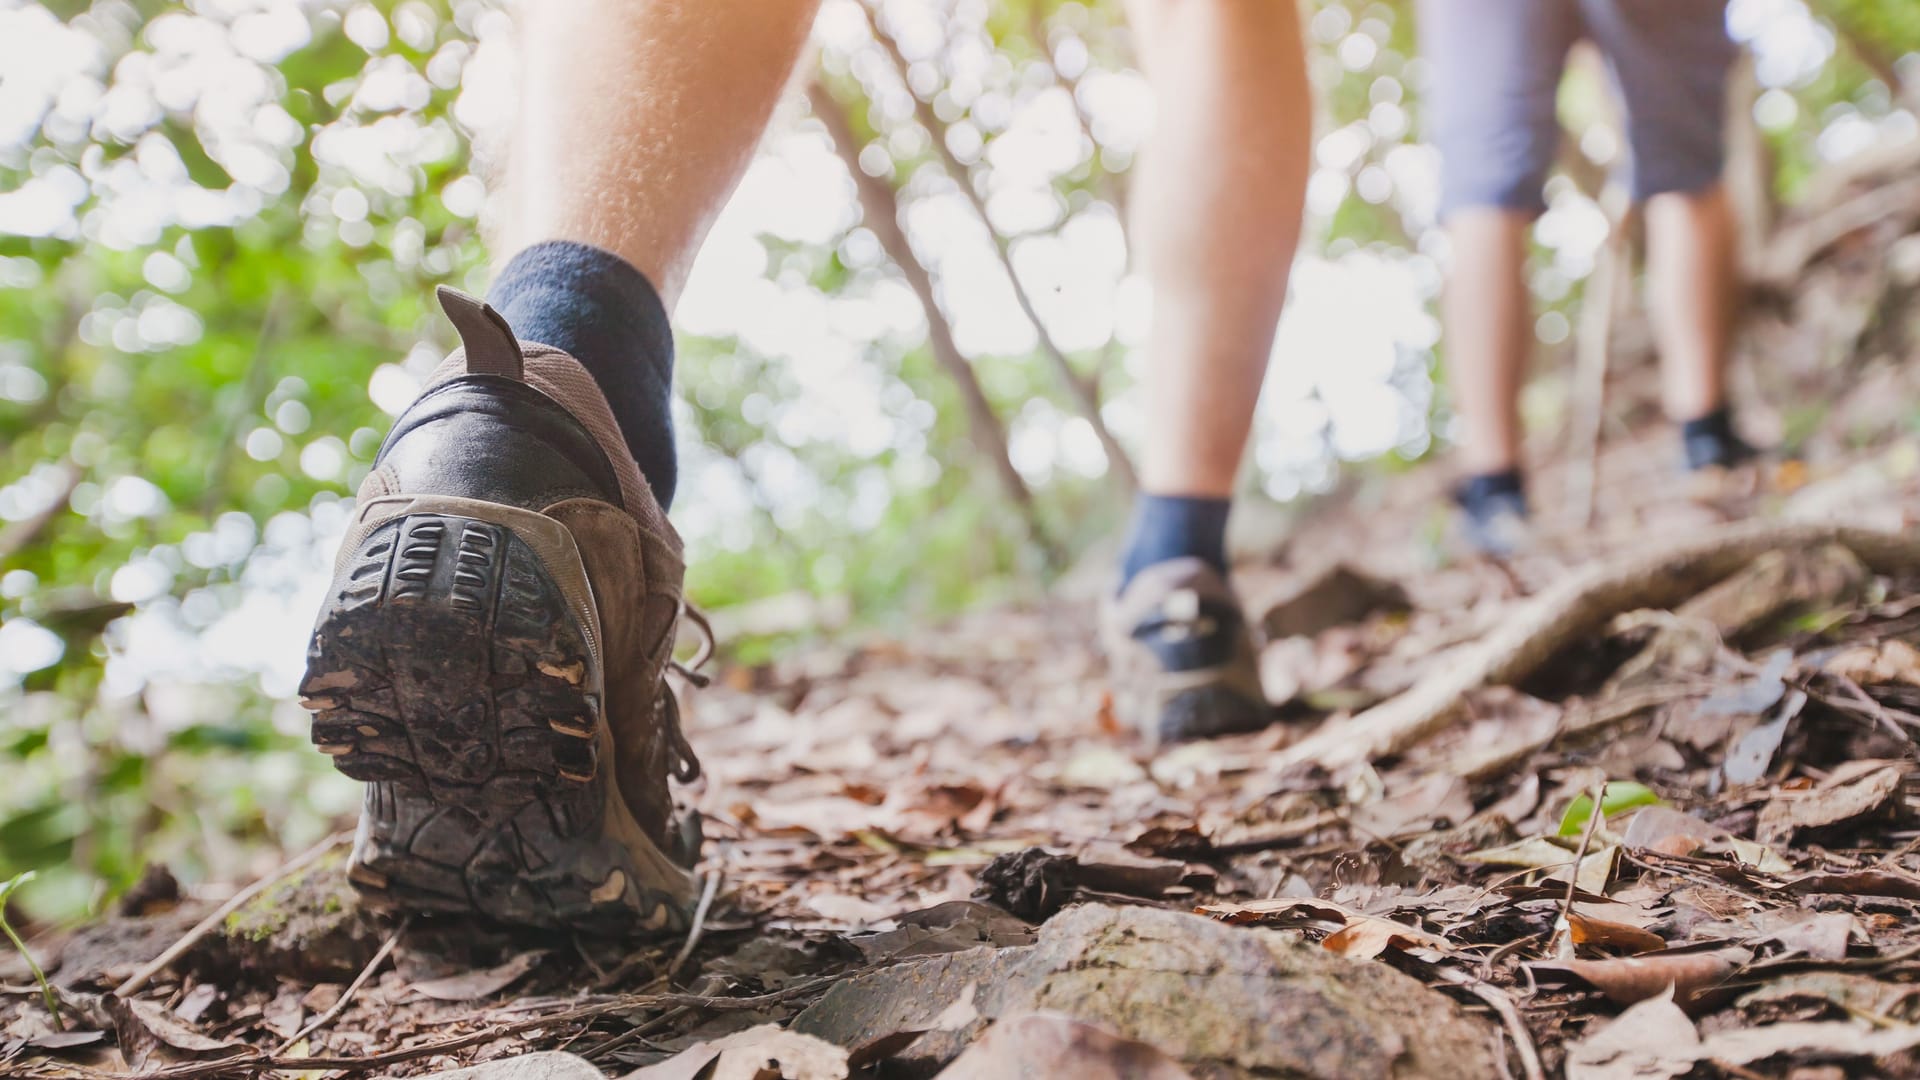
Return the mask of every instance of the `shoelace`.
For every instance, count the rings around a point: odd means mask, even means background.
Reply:
[[[662,720],[670,741],[670,769],[675,779],[684,784],[698,779],[702,771],[701,764],[681,726],[677,698],[670,690],[661,696]],[[702,611],[683,600],[680,612],[697,630],[699,649],[689,663],[669,658],[668,667],[697,689],[710,685],[711,678],[697,670],[710,660],[716,651],[716,639],[709,621]]]

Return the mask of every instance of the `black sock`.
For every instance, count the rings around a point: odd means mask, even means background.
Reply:
[[[1137,498],[1121,568],[1121,589],[1146,567],[1180,557],[1200,558],[1224,575],[1227,571],[1225,543],[1226,526],[1231,506],[1231,499],[1142,494]]]
[[[1523,474],[1516,467],[1495,472],[1474,474],[1467,477],[1455,489],[1455,499],[1470,512],[1496,499],[1508,500],[1525,498]]]
[[[567,241],[548,241],[522,250],[508,262],[488,291],[487,301],[503,315],[520,340],[549,345],[568,352],[591,373],[606,399],[639,468],[663,508],[671,506],[677,479],[677,457],[671,413],[673,341],[666,310],[653,285],[632,265],[603,249]]]
[[[1730,408],[1724,405],[1702,416],[1681,422],[1680,431],[1686,467],[1694,471],[1713,466],[1734,466],[1754,456],[1754,451],[1734,430]]]
[[[1734,434],[1732,427],[1730,407],[1722,406],[1702,416],[1681,422],[1681,433],[1683,438],[1705,437],[1721,439],[1731,438]]]

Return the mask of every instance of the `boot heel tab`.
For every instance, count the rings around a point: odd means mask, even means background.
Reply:
[[[522,382],[525,378],[521,347],[508,323],[500,313],[480,299],[442,284],[435,289],[440,305],[461,339],[464,348],[466,371],[472,374],[496,375]]]

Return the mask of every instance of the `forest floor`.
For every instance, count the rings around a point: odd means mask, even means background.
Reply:
[[[1266,636],[1262,674],[1285,719],[1264,734],[1153,750],[1112,721],[1089,598],[979,613],[899,638],[800,648],[690,695],[687,724],[708,776],[689,796],[707,821],[706,904],[694,936],[642,946],[364,914],[342,882],[340,843],[298,858],[229,916],[178,901],[161,871],[103,923],[36,941],[66,1021],[57,1031],[23,963],[0,964],[0,1074],[23,1077],[423,1075],[483,1064],[489,1077],[1269,1077],[1837,1077],[1920,1075],[1920,648],[1920,458],[1910,340],[1920,255],[1904,231],[1905,255],[1831,243],[1806,254],[1799,310],[1763,307],[1748,328],[1763,400],[1821,403],[1763,414],[1776,430],[1815,426],[1788,457],[1708,478],[1679,476],[1670,432],[1649,418],[1644,364],[1618,377],[1591,528],[1566,506],[1580,456],[1545,454],[1537,544],[1506,565],[1451,556],[1429,536],[1445,478],[1430,468],[1348,492],[1297,524],[1280,552],[1235,571]]]

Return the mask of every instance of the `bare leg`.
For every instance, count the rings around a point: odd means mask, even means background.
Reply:
[[[1133,200],[1135,229],[1154,288],[1155,305],[1145,378],[1147,434],[1142,460],[1142,487],[1151,494],[1214,497],[1231,496],[1272,343],[1299,234],[1309,161],[1311,107],[1297,12],[1292,4],[1258,0],[1139,0],[1130,8],[1136,41],[1158,96],[1158,123],[1139,164]]]
[[[1521,448],[1518,397],[1530,350],[1531,303],[1523,278],[1524,240],[1530,214],[1517,210],[1471,207],[1454,212],[1447,221],[1453,260],[1442,305],[1447,343],[1447,374],[1454,405],[1463,423],[1459,454],[1468,473],[1489,474],[1520,467]]]
[[[1664,406],[1671,420],[1684,421],[1699,418],[1724,405],[1724,379],[1737,290],[1736,222],[1724,186],[1716,185],[1701,192],[1661,194],[1649,200],[1646,207],[1648,240],[1649,302],[1662,359]]]
[[[620,256],[647,275],[671,311],[699,243],[745,169],[805,41],[818,0],[523,0],[516,15],[523,51],[519,117],[510,150],[505,221],[493,249],[497,267],[522,248],[547,239],[588,243]]]

